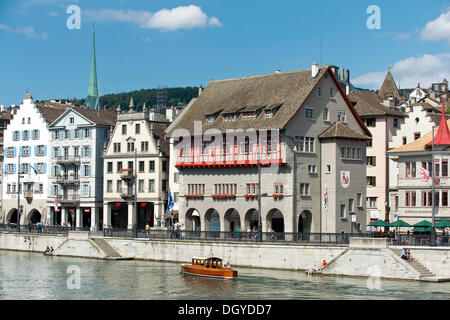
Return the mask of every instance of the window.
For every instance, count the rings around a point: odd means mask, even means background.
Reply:
[[[312,174],[317,173],[317,166],[315,165],[308,165],[308,173]]]
[[[318,91],[317,92],[319,97],[323,96],[322,95],[322,92],[321,87],[318,87]]]
[[[206,116],[206,122],[210,123],[213,122],[214,122],[215,118],[214,115],[210,115]]]
[[[414,140],[418,140],[420,137],[420,133],[414,133]]]
[[[422,201],[421,203],[423,207],[431,207],[432,205],[432,192],[430,191],[422,191]]]
[[[439,160],[435,160],[435,176],[439,177],[440,175],[440,162]]]
[[[414,191],[406,191],[405,194],[405,206],[409,206],[414,207],[416,206],[416,192]]]
[[[134,150],[134,142],[128,142],[127,145],[127,152],[133,152]]]
[[[167,171],[167,162],[168,161],[164,160],[162,162],[162,171],[165,172]]]
[[[374,166],[376,166],[376,157],[374,156],[368,156],[367,159],[367,165]]]
[[[137,123],[135,125],[135,134],[140,134],[140,125],[141,124]]]
[[[356,202],[357,207],[362,207],[362,193],[357,193],[357,204]]]
[[[448,175],[448,159],[442,159],[442,169],[441,176],[443,177],[447,177]]]
[[[122,133],[124,136],[127,132],[127,126],[128,125],[124,124],[122,126]]]
[[[167,181],[168,180],[164,179],[162,181],[162,192],[167,192]],[[203,192],[204,194],[204,191]]]
[[[148,152],[148,141],[142,141],[141,144],[141,152]]]
[[[400,127],[399,120],[398,118],[394,118],[393,120],[393,124],[394,128],[398,128]]]
[[[149,172],[155,172],[155,162],[156,161],[153,160],[149,161]]]
[[[38,145],[36,151],[36,156],[45,156],[44,147],[44,145]]]
[[[112,192],[113,185],[113,181],[111,180],[107,180],[107,192],[110,192],[108,193]]]
[[[144,172],[145,170],[145,162],[143,161],[139,161],[139,172]]]
[[[37,130],[33,130],[32,133],[32,139],[35,140],[39,139],[39,130],[35,129]]]
[[[416,176],[416,163],[414,162],[405,162],[406,169],[405,176],[407,178],[415,178]]]
[[[174,203],[177,203],[179,198],[179,192],[174,192],[174,196],[173,199]]]
[[[305,183],[301,183],[300,186],[300,195],[303,196],[310,196],[310,184]]]
[[[329,113],[328,108],[324,108],[323,115],[323,121],[329,121]]]
[[[362,149],[360,148],[341,147],[341,159],[356,160],[361,160]]]
[[[344,204],[340,204],[340,218],[345,218],[346,214],[346,205]]]
[[[376,119],[374,118],[366,118],[365,120],[364,118],[364,122],[367,127],[376,127]]]
[[[138,182],[138,192],[144,192],[144,180],[142,179],[141,178]]]
[[[224,122],[228,122],[236,120],[236,114],[234,113],[227,113],[229,114],[224,114],[223,116]]]
[[[113,162],[107,162],[107,173],[112,173],[113,171]]]
[[[403,145],[406,145],[407,143],[407,138],[408,137],[404,136],[403,135],[402,140]]]
[[[337,111],[337,118],[339,119],[336,119],[340,122],[345,123],[346,121],[346,115],[345,111]]]
[[[149,182],[149,192],[155,192],[155,181],[154,179],[150,179]]]
[[[123,167],[123,166],[122,162],[117,162],[117,170],[118,174],[120,171]]]
[[[83,128],[84,133],[84,137],[87,138],[89,138],[91,136],[90,132],[91,132],[89,128],[85,128],[84,130]]]
[[[19,139],[19,131],[14,131],[13,134],[13,139],[14,141],[18,141]]]
[[[67,130],[64,130],[64,139],[68,139],[69,137],[69,130],[65,129]]]
[[[448,206],[448,190],[442,190],[441,193],[441,206],[446,206],[444,207]]]
[[[366,207],[369,208],[377,208],[377,199],[379,198],[375,197],[367,197],[366,202]]]
[[[74,138],[77,138],[75,139],[79,138],[79,130],[78,129],[74,129]]]
[[[176,172],[174,174],[174,182],[177,183],[179,182],[179,174],[180,173]]]
[[[114,153],[120,153],[121,151],[121,144],[119,143],[114,143]]]
[[[333,98],[334,96],[334,89],[332,88],[330,88],[330,98]]]
[[[122,182],[121,180],[117,180],[116,184],[117,188],[116,186],[116,192],[118,193],[122,193]]]
[[[354,199],[349,199],[349,212],[352,213],[354,212]]]
[[[79,151],[80,150],[78,146],[76,146],[72,149],[74,149],[74,155],[75,157],[79,157],[80,154]]]
[[[298,137],[297,142],[297,150],[300,152],[307,152],[314,153],[314,137]]]
[[[312,108],[305,108],[305,118],[310,119],[314,119],[314,109]]]
[[[26,146],[22,146],[24,147],[21,147],[22,151],[22,157],[29,157],[30,155],[31,147]]]
[[[74,117],[70,117],[69,119],[69,123],[72,124],[74,124]]]
[[[266,114],[266,118],[269,119],[273,117],[273,111],[271,110],[267,110],[265,114]]]
[[[327,164],[329,165],[326,165],[326,171],[327,173],[331,173],[331,165]]]
[[[25,118],[22,118],[22,124],[25,124]]]
[[[24,130],[23,132],[23,136],[22,139],[25,140],[29,140],[29,132],[28,130]]]
[[[367,176],[367,185],[370,186],[376,186],[376,177],[372,176]]]

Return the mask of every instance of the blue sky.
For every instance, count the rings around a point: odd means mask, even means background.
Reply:
[[[437,0],[428,2],[416,1],[347,0],[343,1],[281,0],[240,1],[234,0],[154,0],[150,1],[134,0],[19,0],[0,0],[0,104],[20,103],[28,88],[35,99],[86,97],[87,92],[92,44],[92,24],[97,24],[96,39],[98,80],[101,94],[122,92],[145,88],[207,85],[211,79],[222,79],[309,68],[314,61],[320,62],[320,38],[323,45],[322,64],[332,63],[350,70],[352,82],[360,87],[379,88],[390,63],[395,78],[401,87],[429,86],[432,81],[440,81],[444,78],[450,79],[450,2]],[[66,11],[69,5],[77,5],[81,11],[81,29],[67,29],[66,22],[70,15]],[[371,30],[366,26],[370,15],[366,11],[370,4],[380,7],[380,29]]]

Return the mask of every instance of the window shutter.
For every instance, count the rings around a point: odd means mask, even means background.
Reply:
[[[21,145],[19,148],[19,156],[22,156],[23,154],[23,148]]]
[[[41,130],[37,129],[37,139],[40,139],[40,131]]]

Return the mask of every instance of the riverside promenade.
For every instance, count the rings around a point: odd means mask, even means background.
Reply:
[[[312,268],[318,268],[324,259],[329,263],[322,273],[324,275],[406,280],[429,281],[437,282],[450,281],[450,247],[402,246],[393,246],[387,238],[368,238],[350,237],[348,243],[309,243],[265,241],[261,242],[243,241],[200,240],[160,239],[121,237],[105,236],[101,233],[91,233],[87,231],[69,231],[65,234],[53,234],[18,232],[10,231],[0,231],[0,250],[13,250],[43,253],[47,247],[54,247],[54,256],[63,256],[113,260],[134,259],[183,263],[191,261],[192,256],[219,256],[235,267],[244,267],[274,269],[304,272]],[[411,263],[400,259],[400,252],[403,247],[409,248],[414,259]]]

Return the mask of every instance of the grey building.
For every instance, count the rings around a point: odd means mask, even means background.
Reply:
[[[238,226],[256,227],[260,219],[263,232],[271,228],[276,232],[337,233],[361,230],[366,222],[365,202],[366,194],[366,144],[371,135],[348,99],[331,67],[314,64],[311,69],[234,79],[211,81],[191,106],[168,131],[167,135],[173,139],[177,167],[180,173],[180,197],[179,220],[186,225],[186,230],[219,231],[235,231]]]

